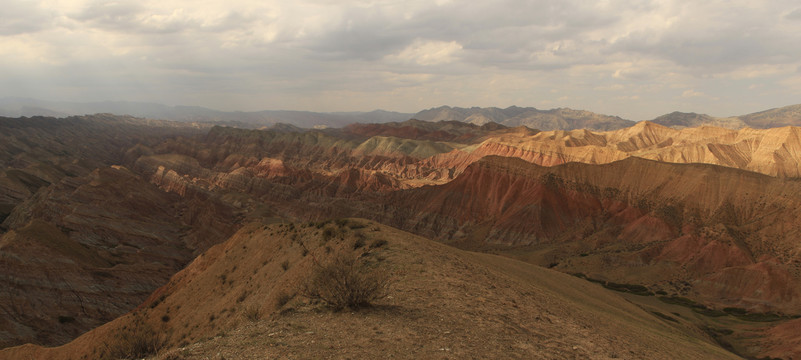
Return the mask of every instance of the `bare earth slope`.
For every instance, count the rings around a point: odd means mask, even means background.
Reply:
[[[570,276],[503,257],[461,251],[381,225],[354,219],[344,222],[315,225],[248,225],[226,242],[214,247],[179,273],[135,312],[90,332],[67,345],[52,349],[27,346],[0,351],[1,358],[62,359],[101,358],[115,348],[115,336],[126,326],[150,326],[167,335],[165,347],[157,358],[190,358],[223,357],[227,359],[286,358],[430,358],[434,357],[517,358],[668,359],[675,358],[738,358],[715,345],[694,329],[656,317],[597,285]],[[394,280],[387,298],[378,301],[375,307],[355,312],[333,312],[300,296],[300,290],[316,261],[324,262],[342,252],[357,254],[376,271],[390,272]],[[336,235],[330,239],[324,235],[327,231]]]

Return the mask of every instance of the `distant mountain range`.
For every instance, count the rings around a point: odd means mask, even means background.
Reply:
[[[0,116],[14,117],[27,116],[50,116],[59,117],[103,113],[186,122],[214,123],[246,128],[258,128],[290,125],[301,128],[342,127],[354,123],[377,123],[400,122],[411,119],[435,122],[440,121],[457,121],[480,125],[492,122],[509,127],[523,126],[544,131],[584,129],[599,131],[616,130],[632,126],[636,122],[616,116],[605,115],[583,110],[564,108],[541,110],[531,107],[512,106],[504,109],[495,107],[477,107],[465,108],[444,106],[423,110],[415,114],[377,110],[366,112],[323,112],[272,110],[250,112],[234,111],[222,111],[196,106],[171,106],[155,103],[112,101],[86,103],[45,101],[36,99],[2,98],[0,102]],[[729,117],[715,117],[705,114],[674,112],[657,117],[650,121],[665,126],[680,129],[685,127],[712,126],[734,129],[747,128],[769,128],[787,126],[801,126],[801,103],[744,115]]]
[[[767,110],[746,115],[736,116],[723,118],[702,114],[675,112],[658,117],[651,121],[664,126],[676,128],[694,127],[703,126],[714,126],[732,129],[737,129],[748,127],[759,129],[772,128],[788,126],[801,126],[801,104],[798,104]]]
[[[492,121],[510,127],[523,126],[544,131],[584,129],[600,131],[616,130],[632,126],[636,122],[615,116],[604,115],[582,110],[563,108],[547,110],[540,110],[530,107],[523,108],[514,106],[503,109],[493,107],[485,108],[464,108],[444,106],[421,111],[414,115],[415,119],[430,121],[454,120],[481,125]],[[789,126],[801,126],[801,104],[772,109],[751,114],[731,117],[715,117],[704,114],[674,112],[660,116],[650,121],[657,124],[678,129],[689,127],[712,126],[733,129],[748,127],[759,129]]]
[[[471,108],[464,108],[444,106],[421,111],[414,115],[415,119],[430,121],[460,121],[480,125],[493,122],[510,127],[525,126],[533,129],[546,130],[568,130],[584,128],[603,131],[631,127],[636,122],[615,116],[604,115],[582,110],[576,110],[565,108],[546,110],[541,110],[531,107],[521,107],[513,106],[503,109],[494,107],[484,108],[475,107]]]
[[[32,99],[4,98],[0,100],[0,116],[14,117],[27,116],[49,116],[60,117],[104,113],[185,122],[194,122],[224,124],[248,128],[256,128],[284,123],[303,128],[324,127],[341,127],[353,123],[382,123],[409,120],[414,114],[378,110],[367,112],[320,112],[298,111],[270,110],[251,112],[234,111],[230,112],[195,106],[170,106],[162,104],[139,102],[111,101],[86,103],[66,102],[55,102]]]

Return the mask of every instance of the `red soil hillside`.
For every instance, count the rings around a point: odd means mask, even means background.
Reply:
[[[568,272],[582,272],[620,282],[645,284],[721,306],[738,306],[760,311],[775,310],[801,313],[799,270],[801,250],[797,241],[801,234],[797,220],[801,214],[801,184],[743,171],[708,165],[677,165],[633,158],[605,165],[568,164],[547,168],[513,158],[487,157],[469,167],[451,183],[400,192],[387,202],[388,207],[382,220],[399,227],[471,248],[520,248],[537,255],[529,260]]]
[[[222,357],[229,359],[272,358],[377,358],[381,357],[416,358],[452,357],[505,358],[622,358],[627,359],[738,358],[717,346],[706,335],[684,322],[674,323],[642,309],[595,284],[507,258],[462,251],[364,220],[350,220],[321,224],[248,224],[225,243],[212,247],[150,297],[139,309],[55,349],[26,346],[2,350],[0,357],[38,359],[102,359],[119,349],[121,336],[136,333],[126,329],[155,329],[164,336],[158,359]],[[387,297],[376,301],[374,307],[356,311],[334,312],[304,297],[302,289],[317,261],[323,263],[342,253],[357,255],[371,270],[389,273],[392,283]]]

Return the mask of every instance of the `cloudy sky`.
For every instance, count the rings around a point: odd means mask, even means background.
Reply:
[[[801,102],[801,2],[776,0],[643,1],[631,0],[584,1],[316,0],[271,1],[247,0],[150,1],[60,0],[3,0],[0,25],[0,97],[26,97],[62,101],[122,100],[156,102],[171,105],[198,105],[224,110],[254,110],[277,109],[324,111],[355,111],[381,109],[410,112],[441,105],[462,106],[532,106],[543,109],[568,106],[642,121],[674,110],[702,112],[718,116],[737,115]]]

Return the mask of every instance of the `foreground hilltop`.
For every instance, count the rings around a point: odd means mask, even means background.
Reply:
[[[227,241],[208,250],[156,292],[134,312],[88,333],[66,345],[53,349],[28,346],[6,349],[0,358],[70,359],[130,356],[121,336],[156,331],[164,336],[158,338],[159,359],[220,357],[238,359],[273,357],[426,358],[438,357],[521,358],[648,358],[652,359],[689,358],[738,358],[715,344],[711,338],[683,321],[675,323],[659,316],[654,309],[636,306],[597,284],[499,256],[462,251],[362,219],[343,219],[336,222],[268,225],[260,223],[249,223]],[[389,274],[391,285],[387,296],[374,302],[374,306],[358,311],[334,312],[304,296],[304,289],[314,269],[343,254],[357,257],[371,271]]]

